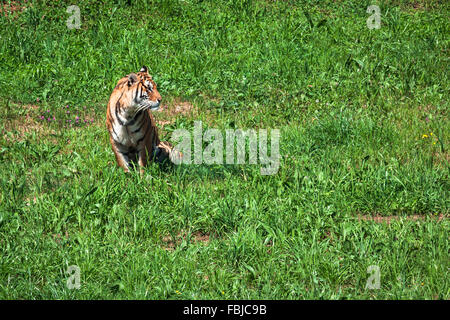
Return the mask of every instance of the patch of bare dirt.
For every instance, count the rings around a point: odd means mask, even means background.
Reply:
[[[410,2],[402,5],[401,4],[402,9],[403,7],[407,12],[414,13],[418,11],[424,11],[428,10],[437,9],[441,7],[446,2],[439,0],[420,0],[416,1],[408,1]]]
[[[158,111],[154,113],[156,123],[160,126],[161,130],[164,130],[164,126],[169,125],[175,122],[175,120],[178,116],[191,117],[198,113],[197,109],[192,103],[185,101],[181,101],[177,99],[175,100],[169,101],[163,105]]]
[[[173,251],[176,247],[178,245],[184,240],[188,240],[188,235],[186,231],[182,231],[174,238],[170,235],[163,237],[163,239],[162,240],[164,244],[164,249],[169,251]],[[190,241],[194,243],[202,243],[206,245],[208,244],[210,240],[210,236],[208,233],[204,233],[200,231],[191,234],[190,237]]]
[[[56,132],[43,124],[43,123],[36,120],[36,111],[40,108],[36,105],[23,105],[22,108],[26,110],[25,116],[17,118],[12,119],[5,122],[5,127],[2,132],[2,135],[5,140],[11,142],[23,141],[27,135],[34,132],[44,136],[48,136],[56,133]]]
[[[27,4],[27,0],[23,0],[25,1],[20,1],[25,3],[21,3],[18,1],[14,1],[8,2],[2,1],[0,4],[0,14],[5,16],[6,17],[22,12],[26,7],[24,4]]]
[[[415,2],[411,4],[410,7],[416,10],[424,10],[424,6],[423,3],[417,2]]]
[[[191,103],[186,101],[182,102],[178,101],[173,101],[173,102],[166,104],[165,104],[160,108],[159,112],[163,113],[169,116],[177,116],[178,114],[185,115],[190,115],[193,111],[197,110],[196,109]]]
[[[433,163],[437,165],[441,165],[445,167],[447,167],[450,162],[450,153],[447,151],[443,152],[433,152]]]
[[[358,221],[372,221],[378,223],[385,223],[390,224],[392,221],[404,219],[410,221],[424,221],[428,218],[437,222],[439,222],[443,220],[448,218],[449,217],[443,214],[440,214],[435,216],[429,215],[412,215],[404,217],[394,216],[383,216],[377,215],[373,216],[369,215],[358,215]]]
[[[61,244],[61,240],[65,239],[67,240],[69,239],[69,235],[67,231],[66,230],[64,235],[63,235],[59,233],[55,234],[52,235],[53,239],[57,244]]]
[[[163,129],[165,125],[171,124],[173,121],[166,120],[162,120],[160,121],[156,121],[159,126],[160,124],[161,129]]]

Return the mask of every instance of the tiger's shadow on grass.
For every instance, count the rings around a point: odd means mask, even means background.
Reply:
[[[255,175],[259,175],[259,165],[247,165],[249,164],[239,165],[225,164],[221,165],[217,164],[212,165],[202,164],[175,164],[168,160],[157,163],[153,163],[144,171],[144,177],[147,175],[153,175],[155,174],[161,178],[171,176],[175,179],[184,180],[197,180],[208,181],[226,180],[232,177],[251,177]],[[134,171],[138,172],[138,167]]]

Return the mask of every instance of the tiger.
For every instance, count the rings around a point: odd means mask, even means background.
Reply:
[[[120,79],[112,92],[107,106],[106,119],[106,125],[109,132],[110,141],[118,166],[123,168],[126,173],[138,163],[141,175],[144,173],[144,168],[148,162],[153,160],[160,163],[166,161],[171,155],[173,148],[169,142],[164,142],[159,140],[158,132],[154,117],[151,112],[159,109],[162,98],[157,89],[157,85],[149,74],[147,66],[143,66],[139,72],[130,74]]]

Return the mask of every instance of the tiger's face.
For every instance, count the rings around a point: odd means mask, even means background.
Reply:
[[[157,89],[157,86],[150,75],[149,75],[147,67],[143,66],[138,73],[133,73],[128,76],[127,89],[128,87],[128,96],[132,99],[132,103],[130,104],[128,109],[128,113],[136,114],[144,110],[150,109],[151,110],[158,110],[162,99]]]

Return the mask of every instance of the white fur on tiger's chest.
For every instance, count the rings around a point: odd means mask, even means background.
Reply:
[[[137,125],[128,126],[128,127],[124,125],[120,125],[119,123],[114,123],[113,126],[113,137],[115,141],[123,145],[128,146],[137,146],[139,140],[143,137],[144,133],[140,131],[133,133],[137,129]]]

